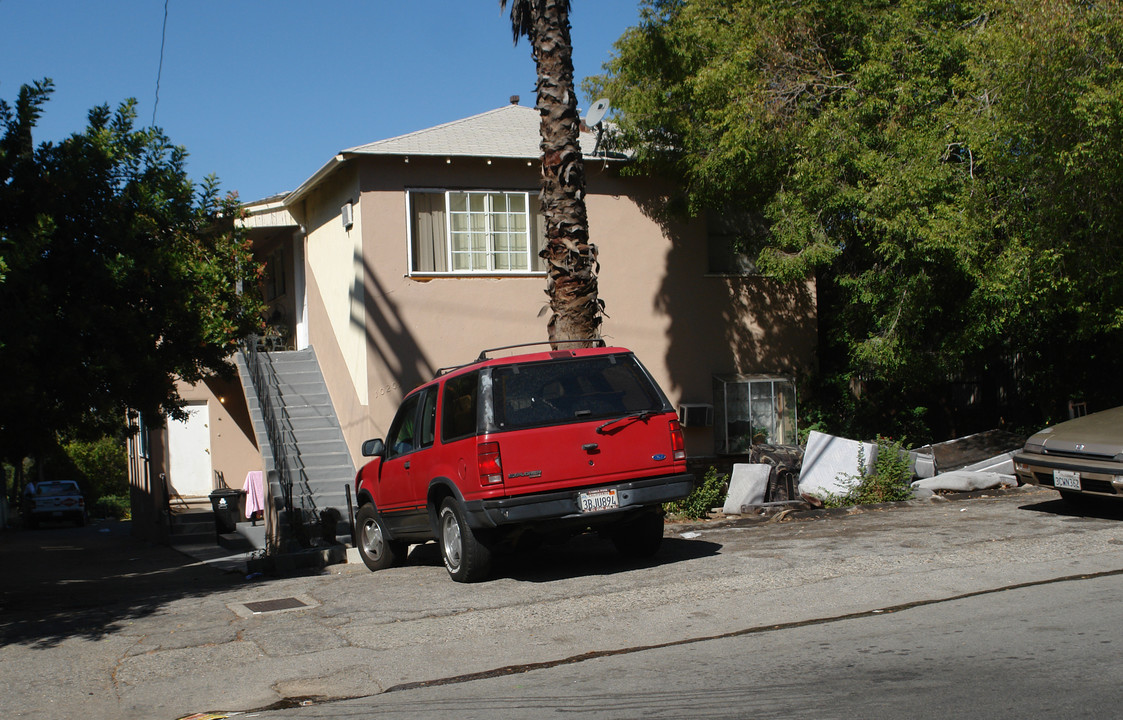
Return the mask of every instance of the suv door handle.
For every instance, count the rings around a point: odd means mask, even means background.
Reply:
[[[405,461],[403,466],[405,470],[410,468],[410,461],[406,460],[408,461]]]

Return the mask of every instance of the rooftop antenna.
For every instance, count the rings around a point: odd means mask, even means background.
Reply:
[[[608,98],[602,98],[595,101],[587,113],[584,121],[586,126],[592,128],[596,128],[596,140],[592,155],[597,155],[603,136],[604,130],[602,122],[610,107]]]

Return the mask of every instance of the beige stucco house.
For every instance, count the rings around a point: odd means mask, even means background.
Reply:
[[[322,385],[279,391],[279,404],[292,408],[299,395],[323,396],[294,414],[334,417],[333,447],[345,450],[328,463],[340,488],[362,462],[361,442],[384,434],[402,395],[443,367],[470,361],[485,348],[545,340],[545,276],[537,256],[542,236],[536,205],[539,180],[539,115],[535,109],[512,104],[479,115],[340,152],[292,192],[249,203],[246,223],[258,257],[267,265],[264,292],[270,306],[268,336],[252,355],[274,369],[302,353],[322,377]],[[599,247],[601,297],[607,304],[602,333],[609,343],[632,348],[684,415],[689,455],[743,452],[752,439],[794,443],[791,420],[768,420],[766,411],[794,414],[794,387],[813,363],[816,328],[815,284],[780,285],[750,273],[731,272],[719,232],[710,232],[704,220],[681,222],[662,218],[667,188],[654,178],[624,176],[625,156],[585,155],[590,238]],[[274,471],[278,460],[264,431],[262,389],[249,380],[254,358],[238,356],[241,384],[211,383],[184,389],[184,396],[208,419],[195,435],[176,444],[176,435],[191,435],[172,423],[166,431],[150,431],[145,450],[134,452],[134,486],[158,508],[161,484],[181,495],[208,491],[218,470],[230,487],[240,488],[250,470]],[[190,443],[211,468],[176,471],[175,455],[193,452]],[[590,153],[596,138],[586,133],[581,144]],[[297,461],[317,455],[301,446]],[[314,463],[303,462],[304,474],[312,478]]]

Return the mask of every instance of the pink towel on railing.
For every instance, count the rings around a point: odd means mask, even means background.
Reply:
[[[264,508],[263,479],[263,471],[250,471],[246,477],[244,489],[247,494],[245,508],[245,514],[247,519],[252,518],[256,512],[261,512]]]

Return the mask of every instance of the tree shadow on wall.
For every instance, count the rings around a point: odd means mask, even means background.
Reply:
[[[758,275],[721,275],[709,273],[706,222],[701,219],[683,219],[670,210],[668,196],[655,193],[635,198],[644,214],[658,223],[670,243],[664,276],[653,309],[669,319],[667,362],[672,384],[686,397],[709,397],[712,382],[709,373],[773,373],[800,376],[812,370],[816,339],[816,303],[813,286],[803,282],[786,284]]]
[[[416,386],[433,378],[437,369],[422,349],[418,340],[408,325],[400,310],[374,272],[367,259],[356,253],[355,259],[363,269],[361,287],[357,281],[352,296],[362,296],[366,319],[352,313],[351,322],[364,328],[364,335],[367,347],[381,367],[392,377],[401,397]]]

